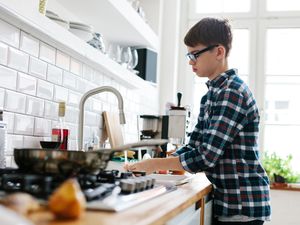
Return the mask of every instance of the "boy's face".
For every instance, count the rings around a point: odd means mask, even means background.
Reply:
[[[219,48],[222,47],[218,45],[209,46],[205,46],[205,45],[200,44],[194,47],[187,47],[188,53],[190,56],[189,63],[192,67],[193,72],[195,72],[197,76],[202,77],[207,77],[210,79],[214,79],[216,75],[220,74],[219,73],[220,61],[223,57],[220,56]]]

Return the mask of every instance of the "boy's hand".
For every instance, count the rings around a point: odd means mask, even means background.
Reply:
[[[145,174],[150,174],[156,171],[155,164],[155,159],[147,159],[149,160],[145,160],[135,163],[129,163],[124,165],[124,169],[128,171],[143,171],[147,173]]]

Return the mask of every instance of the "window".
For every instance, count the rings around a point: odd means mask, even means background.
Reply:
[[[267,11],[295,11],[300,10],[300,1],[298,0],[267,0],[266,5]]]
[[[233,29],[233,37],[232,48],[228,59],[229,67],[230,68],[237,68],[240,76],[247,84],[248,82],[249,71],[250,45],[250,34],[249,29]]]
[[[190,8],[190,21],[195,21],[207,16],[220,17],[226,17],[232,19],[233,31],[233,43],[232,50],[229,56],[229,67],[238,68],[239,74],[244,81],[248,83],[257,100],[261,113],[261,128],[259,148],[264,151],[275,152],[282,156],[293,154],[293,166],[296,171],[300,172],[300,165],[297,161],[300,157],[300,146],[298,142],[300,131],[300,66],[299,59],[300,45],[298,40],[300,40],[300,0],[249,0],[245,1],[223,0],[193,0],[194,4]],[[195,97],[194,103],[197,107],[194,113],[199,113],[199,103],[201,95],[205,94],[207,90],[202,79],[196,78],[194,93]],[[247,24],[241,26],[235,24]]]
[[[265,75],[266,79],[265,86],[265,117],[264,124],[265,130],[264,145],[264,149],[269,151],[278,153],[279,155],[284,156],[288,154],[292,154],[294,159],[300,158],[299,144],[298,140],[300,132],[300,106],[299,102],[300,98],[300,75],[299,60],[297,52],[300,52],[300,45],[297,40],[300,38],[300,28],[266,28],[266,69]],[[300,172],[300,164],[294,160],[292,166]]]
[[[249,12],[250,10],[250,0],[208,0],[210,1],[204,0],[196,0],[196,13],[205,13],[203,14],[210,13],[218,13],[227,12],[225,13],[232,12],[237,13],[245,12]]]

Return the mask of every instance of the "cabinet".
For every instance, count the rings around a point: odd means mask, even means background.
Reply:
[[[74,57],[102,72],[129,88],[144,88],[152,90],[157,89],[151,85],[89,45],[60,26],[39,13],[37,9],[38,0],[33,0],[26,2],[26,4],[20,4],[18,0],[0,0],[0,18],[28,32],[63,51],[65,51]],[[95,28],[103,30],[103,35],[105,35],[113,41],[133,46],[138,46],[149,47],[154,49],[158,49],[158,38],[149,25],[145,23],[131,7],[129,3],[125,0],[89,0],[85,1],[77,0],[61,0],[58,4],[64,6],[66,10],[74,10],[72,13],[80,18],[82,22],[86,22],[92,24]]]
[[[212,225],[213,223],[213,212],[212,214],[213,206],[213,202],[210,194],[209,194],[195,204],[192,205],[183,211],[178,215],[172,219],[167,222],[166,225],[179,225],[177,224],[184,225]],[[205,202],[202,206],[201,203],[203,201]]]

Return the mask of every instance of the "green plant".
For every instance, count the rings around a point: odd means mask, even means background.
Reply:
[[[291,163],[292,159],[292,155],[288,155],[285,159],[279,156],[275,153],[271,153],[265,152],[263,156],[263,158],[262,163],[271,181],[274,182],[274,174],[278,175],[283,177],[287,183],[294,183],[298,181],[300,177],[300,174],[297,173],[292,170]]]

